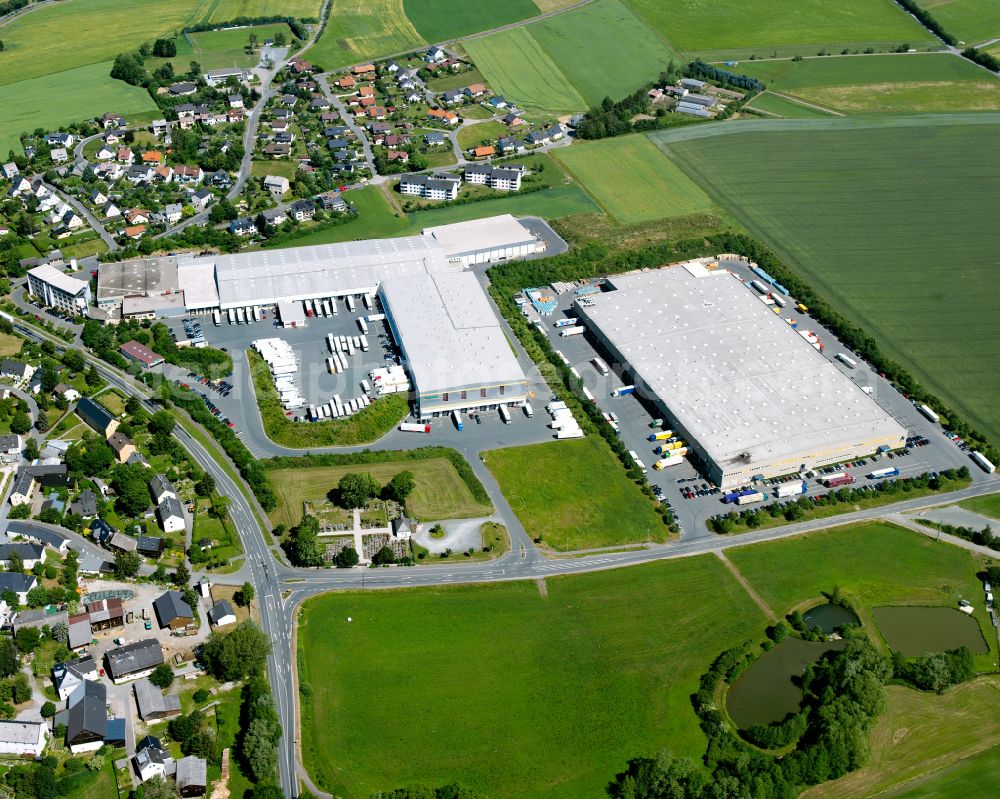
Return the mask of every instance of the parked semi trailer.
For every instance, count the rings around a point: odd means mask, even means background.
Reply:
[[[977,451],[973,451],[971,457],[982,469],[988,473],[994,473],[996,469],[995,465],[991,462],[981,453]]]
[[[746,493],[742,493],[736,500],[737,505],[748,505],[764,501],[765,495],[756,491]]]
[[[794,482],[780,485],[775,492],[777,497],[781,498],[803,494],[807,491],[807,484],[804,480],[800,482]]]
[[[672,437],[674,431],[670,430],[667,430],[656,433],[648,435],[648,440],[652,442],[655,441],[664,441]]]
[[[940,419],[939,415],[926,404],[921,404],[917,406],[921,414],[934,423],[939,423]]]
[[[616,389],[611,392],[611,397],[619,397],[629,395],[635,392],[635,385],[627,385]]]
[[[662,470],[671,466],[678,465],[684,461],[684,457],[675,456],[670,457],[658,460],[653,465],[654,470]]]
[[[431,433],[431,424],[411,423],[402,423],[398,426],[400,431],[408,432]]]
[[[558,328],[562,328],[569,327],[577,325],[579,320],[575,318],[565,318],[555,321],[552,327]]]
[[[586,331],[585,327],[581,325],[577,325],[579,326],[568,327],[561,330],[560,335],[562,337],[568,337],[572,336],[581,335]]]

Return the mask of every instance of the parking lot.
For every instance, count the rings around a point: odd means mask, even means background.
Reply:
[[[561,337],[554,323],[573,314],[571,307],[576,295],[571,291],[559,295],[557,310],[543,318],[541,328],[549,337],[554,348],[564,356],[579,374],[601,410],[614,415],[622,439],[628,449],[635,451],[646,468],[650,484],[672,508],[686,538],[711,535],[706,525],[708,519],[733,508],[724,502],[722,492],[687,460],[658,472],[650,467],[662,456],[654,451],[658,444],[650,441],[649,436],[661,428],[652,426],[653,415],[635,394],[613,398],[612,391],[625,384],[618,376],[620,368],[608,360],[606,352],[596,350],[590,334]],[[984,476],[964,450],[944,435],[941,427],[924,417],[913,404],[857,356],[851,355],[857,367],[851,368],[835,358],[837,354],[847,352],[829,331],[805,314],[795,309],[792,300],[780,316],[798,320],[799,329],[812,329],[824,344],[823,354],[859,386],[867,387],[872,398],[906,428],[908,438],[921,437],[921,442],[898,453],[889,453],[852,462],[853,466],[829,467],[829,472],[845,471],[855,479],[855,487],[875,483],[866,476],[876,470],[893,467],[900,471],[896,479],[953,468],[969,467],[974,480]],[[831,490],[820,481],[823,473],[806,478],[808,496],[819,496]],[[744,262],[723,261],[719,267],[730,269],[748,281],[755,277]],[[752,488],[768,495],[767,502],[774,501],[773,491],[781,481],[768,480],[756,482]],[[612,369],[610,375],[602,376],[591,361],[596,357],[604,359]],[[792,496],[780,501],[791,502],[797,498]]]

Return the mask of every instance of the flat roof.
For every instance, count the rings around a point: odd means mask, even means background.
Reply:
[[[855,445],[877,437],[905,437],[905,430],[857,385],[768,307],[754,290],[726,270],[710,271],[697,262],[608,279],[614,290],[596,296],[596,305],[577,308],[580,316],[596,325],[635,373],[670,410],[679,423],[723,470],[732,462],[758,462],[793,458],[798,454],[833,448],[842,442]]]
[[[534,235],[510,214],[506,214],[486,218],[426,228],[423,232],[423,237],[436,241],[450,258],[477,251],[535,242]]]
[[[526,378],[475,275],[469,271],[384,281],[381,288],[387,311],[402,341],[409,367],[419,392],[427,393],[469,386],[522,384]]]
[[[32,269],[27,273],[49,284],[62,291],[75,296],[87,289],[87,282],[71,276],[55,268],[49,264],[45,264]]]
[[[190,262],[180,261],[177,267],[178,283],[184,295],[184,302],[187,308],[213,308],[219,305],[219,292],[217,287],[215,270],[212,264],[204,262]]]
[[[173,256],[139,259],[127,261],[102,263],[98,268],[98,281],[97,298],[98,304],[130,296],[151,296],[171,294],[179,291],[177,267],[177,258]]]

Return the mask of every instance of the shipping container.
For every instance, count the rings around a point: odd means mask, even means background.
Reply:
[[[505,405],[500,405],[498,408],[500,419],[506,424],[511,424],[511,418],[510,414],[508,410]]]
[[[610,373],[610,369],[601,358],[596,357],[591,361],[596,370],[601,376],[605,376]]]
[[[452,412],[452,419],[454,424],[458,431],[463,431],[463,422],[461,416],[457,410]]]
[[[413,423],[401,423],[398,429],[401,431],[408,432],[431,433],[431,424]]]
[[[986,472],[991,474],[995,472],[996,468],[994,464],[986,458],[983,454],[978,451],[973,451],[971,455],[972,459]]]
[[[678,465],[684,461],[683,457],[674,456],[658,460],[653,465],[653,469],[658,471],[671,466]]]
[[[925,404],[920,404],[918,409],[926,418],[935,423],[940,422],[940,416]]]
[[[856,361],[844,353],[838,353],[835,357],[847,366],[852,369],[856,368],[857,364]]]
[[[764,496],[762,493],[755,491],[743,493],[735,500],[738,505],[747,505],[757,503],[764,500]]]
[[[577,325],[579,320],[575,318],[564,318],[554,322],[553,327],[558,328],[570,327]]]
[[[616,389],[611,392],[611,397],[619,397],[629,395],[635,392],[635,385],[627,385]]]
[[[887,477],[895,476],[900,474],[898,467],[889,467],[887,468],[879,469],[868,474],[868,479],[881,479]]]
[[[576,326],[562,329],[560,333],[560,337],[568,337],[572,336],[581,335],[586,331],[586,327],[582,326]]]

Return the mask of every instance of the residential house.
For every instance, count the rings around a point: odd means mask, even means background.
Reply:
[[[210,176],[209,183],[214,186],[221,189],[229,189],[233,183],[233,179],[229,172],[221,168]]]
[[[153,499],[153,503],[158,505],[166,499],[170,497],[177,499],[176,492],[169,480],[163,475],[156,475],[149,481],[149,488]]]
[[[155,168],[147,164],[133,164],[129,169],[126,175],[127,180],[134,185],[147,184],[152,182],[155,172]]]
[[[164,358],[136,340],[132,340],[120,346],[119,349],[120,353],[129,360],[140,363],[144,368],[149,369],[164,363]]]
[[[250,74],[250,70],[235,67],[210,70],[202,74],[208,86],[215,88],[224,84],[232,78],[239,82],[244,82],[249,79]]]
[[[525,152],[526,148],[525,143],[512,137],[504,137],[499,140],[498,145],[498,149],[503,155],[518,154]]]
[[[258,216],[258,223],[262,226],[276,226],[282,224],[287,218],[285,211],[279,208],[262,211]]]
[[[201,189],[190,196],[190,204],[198,211],[202,211],[206,209],[210,203],[212,198],[211,192],[206,189]]]
[[[410,144],[410,137],[405,134],[391,134],[386,137],[385,144],[391,148],[397,148]]]
[[[433,131],[425,134],[424,139],[425,144],[429,146],[440,146],[445,144],[446,138],[444,133],[436,131]]]
[[[464,93],[460,90],[449,90],[442,93],[442,101],[446,104],[451,105],[464,101]]]
[[[93,429],[106,438],[110,437],[118,427],[119,423],[109,411],[92,399],[85,397],[78,402],[75,411],[78,416]]]
[[[402,163],[408,162],[409,158],[409,154],[407,151],[390,149],[388,152],[387,157],[389,161],[399,161]]]
[[[235,235],[239,237],[249,236],[255,234],[257,230],[255,222],[250,217],[245,217],[240,219],[232,220],[229,224],[229,230]]]
[[[30,380],[35,371],[34,367],[26,363],[7,358],[4,358],[0,363],[0,378],[4,378],[11,379],[15,385],[22,385]]]
[[[20,174],[19,169],[14,162],[9,162],[0,167],[0,175],[7,180],[12,180]]]
[[[8,543],[0,545],[0,563],[5,569],[10,570],[12,557],[20,557],[23,569],[32,570],[37,563],[44,563],[46,556],[45,548],[41,544],[29,543]]]
[[[425,54],[423,60],[427,63],[438,64],[444,61],[448,58],[447,54],[440,46],[432,46]]]
[[[162,553],[165,547],[163,538],[155,536],[138,536],[137,541],[137,550],[141,555],[152,558],[158,558]]]
[[[496,154],[496,150],[494,146],[490,145],[481,145],[471,149],[470,153],[473,157],[478,159],[491,157]]]
[[[58,164],[64,163],[69,160],[69,158],[66,148],[55,148],[50,151],[50,157],[53,163]]]
[[[72,147],[76,140],[74,135],[70,133],[60,132],[46,134],[45,139],[46,143],[51,147],[53,146],[67,148]]]
[[[8,434],[6,435],[0,435],[0,454],[15,456],[19,455],[22,449],[22,440],[20,435],[14,434]]]
[[[13,592],[17,597],[18,601],[21,605],[27,605],[27,594],[38,585],[37,578],[33,575],[28,575],[16,572],[0,572],[0,594],[9,591]]]
[[[87,656],[77,658],[55,665],[52,670],[52,674],[54,686],[60,700],[64,701],[86,680],[92,680],[96,681],[100,679],[97,663],[92,656]]]
[[[83,752],[95,751],[104,745],[108,725],[107,708],[107,688],[103,683],[86,679],[81,685],[77,686],[67,701],[66,743],[72,753],[77,754]]]
[[[329,109],[331,106],[330,101],[324,97],[314,97],[310,103],[310,108],[315,111]]]
[[[156,119],[151,124],[151,131],[156,138],[160,138],[169,133],[171,125],[164,119]]]
[[[178,165],[173,168],[174,178],[178,183],[201,183],[204,178],[204,171],[197,166]]]
[[[312,219],[315,215],[316,209],[314,203],[307,199],[299,199],[290,206],[291,216],[297,221],[302,222]]]
[[[0,754],[4,754],[19,757],[40,758],[45,749],[48,741],[48,728],[46,722],[7,719],[0,721]],[[192,796],[201,794],[187,794]]]
[[[147,224],[150,220],[151,214],[148,210],[140,208],[133,208],[127,210],[124,215],[126,221],[130,224]]]
[[[402,174],[400,178],[399,189],[402,194],[418,196],[428,199],[437,200],[453,200],[457,198],[459,186],[461,182],[458,178],[447,174]]]
[[[263,153],[268,156],[274,158],[288,157],[291,153],[291,149],[289,143],[282,143],[274,142],[265,146],[262,150]]]
[[[347,205],[340,193],[335,191],[330,191],[317,196],[316,199],[325,211],[332,211],[341,212],[347,210]]]
[[[186,526],[182,507],[179,501],[176,497],[168,497],[157,505],[156,514],[161,527],[167,533],[184,531]]]
[[[117,431],[108,438],[108,443],[115,454],[119,463],[127,463],[129,458],[137,451],[134,442],[127,436]]]
[[[435,121],[442,122],[449,125],[453,125],[457,124],[459,119],[457,115],[449,111],[441,109],[429,109],[426,116]]]
[[[335,82],[335,85],[342,89],[353,89],[357,83],[354,77],[350,75],[346,75]]]
[[[238,94],[230,94],[227,99],[229,107],[234,109],[239,108],[244,108],[244,103],[242,95]]]
[[[495,109],[499,110],[507,108],[508,104],[504,97],[501,95],[496,95],[487,101],[488,105]]]
[[[122,216],[120,209],[113,202],[109,202],[102,208],[102,213],[104,217],[109,219],[118,218]]]
[[[203,758],[191,755],[185,757],[176,762],[175,780],[178,792],[181,797],[194,797],[203,796],[207,789],[207,761]]]
[[[70,512],[74,515],[87,519],[94,518],[97,514],[97,495],[92,491],[88,489],[83,491],[75,502],[70,505]],[[118,436],[122,434],[116,432],[114,435]]]
[[[57,396],[61,396],[69,402],[73,402],[79,400],[81,397],[81,393],[71,386],[64,383],[59,383],[53,388],[53,393]]]
[[[263,185],[271,194],[274,198],[280,200],[284,194],[289,191],[289,180],[283,176],[273,175],[267,175],[264,179]]]
[[[96,160],[101,161],[109,161],[115,158],[116,151],[107,145],[102,145],[95,155]]]
[[[509,127],[517,127],[525,124],[525,120],[520,117],[516,112],[511,112],[503,117],[501,121]]]
[[[168,224],[175,224],[180,221],[183,215],[183,208],[181,204],[177,203],[166,204],[164,208],[163,216]]]
[[[164,662],[162,649],[157,639],[143,639],[108,651],[105,656],[108,674],[116,684],[122,682],[149,676],[156,667]]]
[[[465,96],[474,98],[482,96],[488,91],[485,85],[481,83],[475,83],[465,87],[462,91]]]
[[[127,165],[131,165],[134,161],[134,155],[132,149],[128,147],[118,148],[116,156],[116,160]]]
[[[15,507],[29,503],[35,486],[34,476],[28,471],[23,469],[17,472],[15,476],[9,498],[11,506]]]
[[[145,164],[150,165],[157,165],[161,164],[164,158],[163,153],[153,150],[143,152],[141,161]]]
[[[165,695],[161,689],[155,686],[147,679],[139,679],[133,685],[137,709],[141,719],[148,724],[174,717],[181,714],[180,698],[176,695]]]
[[[133,240],[137,240],[143,236],[146,231],[146,225],[135,225],[126,227],[123,232],[125,237]]]
[[[147,744],[138,750],[132,759],[132,766],[141,783],[156,777],[163,779],[176,774],[176,765],[170,752],[162,747],[157,740],[156,745]],[[144,741],[153,737],[147,736]]]
[[[182,629],[194,623],[194,615],[190,606],[184,599],[183,595],[180,591],[172,590],[164,593],[152,603],[161,629],[168,627],[173,630]]]
[[[361,76],[372,76],[373,78],[376,70],[374,64],[370,63],[359,65],[352,67],[352,75],[356,77]]]
[[[137,549],[137,543],[136,539],[122,533],[115,531],[107,542],[107,546],[109,549],[127,552],[135,552]]]
[[[228,600],[223,599],[216,603],[207,614],[212,625],[218,627],[236,623],[237,619],[234,609]]]

